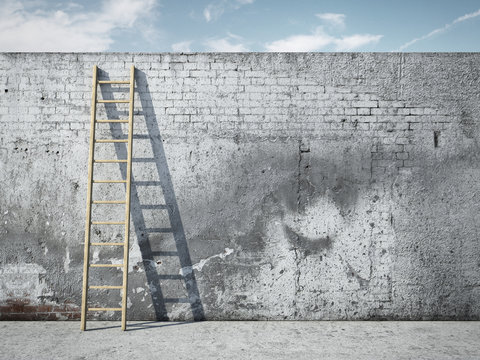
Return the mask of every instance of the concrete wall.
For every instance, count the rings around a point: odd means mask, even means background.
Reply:
[[[480,319],[480,126],[480,54],[134,54],[4,54],[0,54],[0,319],[53,319],[77,318],[81,292],[92,65],[99,64],[101,79],[128,79],[129,65],[136,64],[136,88],[132,212],[128,299],[129,319]],[[92,269],[91,284],[120,284],[122,273],[113,269]],[[98,220],[122,220],[123,207],[115,205],[97,205],[93,217]],[[91,292],[90,303],[103,306],[119,306],[118,290]],[[92,232],[95,240],[112,241],[123,239],[121,227],[96,226]],[[122,257],[120,249],[91,249],[93,262],[118,263]],[[117,199],[123,197],[123,185],[95,185],[95,199]],[[126,169],[116,163],[96,166],[95,178],[123,178]],[[98,145],[98,158],[125,157],[125,145]],[[126,106],[119,104],[100,108],[99,117],[125,118]],[[100,134],[105,137],[125,135],[125,126],[98,125]],[[100,94],[105,99],[125,97],[126,90],[103,85]],[[118,318],[117,314],[105,313],[100,318]]]

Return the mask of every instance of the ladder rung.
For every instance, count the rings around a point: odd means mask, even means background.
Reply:
[[[126,244],[122,243],[114,243],[103,242],[99,243],[92,243],[89,245],[94,246],[123,246]]]
[[[101,84],[130,84],[130,82],[128,81],[123,81],[107,80],[99,80],[98,83]]]
[[[95,163],[125,163],[129,160],[124,159],[126,160],[117,160],[111,159],[113,160],[107,159],[109,160],[94,160]]]
[[[128,103],[131,101],[129,100],[97,100],[97,103]]]
[[[123,309],[121,308],[88,308],[88,311],[120,311]]]
[[[130,121],[126,120],[110,119],[103,119],[101,120],[96,120],[97,123],[127,123]]]
[[[91,203],[96,204],[125,204],[126,202],[127,201],[119,200],[97,200],[99,201],[94,201]]]
[[[91,224],[96,225],[123,225],[126,223],[124,222],[105,221],[92,221]]]
[[[90,264],[90,267],[124,267],[124,265],[122,264]]]
[[[89,289],[123,289],[123,286],[119,286],[105,285],[97,285],[95,286],[89,286]]]
[[[93,183],[127,183],[127,181],[125,180],[93,180]]]
[[[96,139],[95,142],[98,143],[127,143],[128,141],[128,139]]]

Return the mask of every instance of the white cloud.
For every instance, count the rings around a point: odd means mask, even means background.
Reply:
[[[480,16],[480,9],[477,11],[460,16],[450,23],[444,25],[443,27],[435,29],[429,33],[420,37],[414,39],[400,46],[397,51],[402,51],[407,48],[419,41],[421,41],[429,38],[433,36],[444,32],[448,30],[449,28],[458,23]]]
[[[240,36],[232,33],[231,32],[227,32],[228,37],[229,37],[233,39],[238,41],[242,41],[243,39],[244,38]]]
[[[218,0],[220,1],[213,2],[208,4],[203,11],[203,16],[207,22],[214,21],[221,17],[225,11],[236,10],[245,5],[251,4],[256,0]]]
[[[476,11],[475,12],[466,14],[460,17],[459,17],[452,22],[452,24],[456,24],[457,23],[462,22],[469,19],[474,18],[480,15],[480,9]]]
[[[192,42],[193,41],[181,41],[183,42],[179,42],[172,44],[172,50],[175,52],[191,52],[191,50],[190,46]]]
[[[211,21],[212,17],[209,9],[207,8],[205,8],[203,12],[203,14],[207,22]]]
[[[0,51],[60,51],[64,52],[93,51],[106,51],[113,42],[113,32],[117,29],[133,27],[139,18],[148,17],[155,5],[157,0],[104,0],[99,11],[85,12],[82,7],[74,6],[70,3],[62,10],[27,10],[21,1],[15,0],[8,0],[0,6]],[[149,28],[142,26],[146,31]]]
[[[354,34],[356,35],[342,37],[342,38],[334,40],[335,46],[335,50],[340,51],[350,51],[361,47],[367,45],[376,43],[384,36],[380,35],[360,34]]]
[[[321,14],[316,14],[316,16],[327,24],[342,28],[345,26],[345,16],[344,14],[330,13],[319,13]]]
[[[383,35],[355,34],[350,36],[338,37],[327,34],[321,25],[310,34],[295,35],[266,44],[265,47],[267,51],[276,52],[303,52],[318,51],[330,46],[334,46],[336,51],[345,51],[357,49],[360,47],[378,42]]]
[[[209,51],[220,52],[244,52],[249,51],[246,45],[241,42],[243,40],[240,36],[228,33],[228,37],[217,39],[219,38],[209,39],[205,43]]]
[[[218,19],[224,12],[225,10],[224,5],[225,7],[225,1],[220,1],[220,2],[208,4],[206,8],[204,9],[203,14],[207,22]]]
[[[267,51],[276,52],[302,52],[315,51],[321,49],[326,46],[333,42],[334,38],[325,33],[324,32],[322,27],[317,27],[313,33],[309,35],[295,35],[269,43],[265,45]]]

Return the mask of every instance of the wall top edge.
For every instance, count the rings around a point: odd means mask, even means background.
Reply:
[[[0,52],[0,55],[55,55],[53,54],[60,55],[176,55],[174,56],[183,55],[223,55],[221,56],[230,55],[312,55],[325,56],[348,55],[423,55],[427,56],[442,55],[442,56],[449,55],[480,55],[480,52],[35,52]]]

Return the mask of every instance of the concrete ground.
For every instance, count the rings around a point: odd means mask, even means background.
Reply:
[[[358,359],[480,359],[480,322],[310,322],[206,322],[184,323],[148,322],[130,322],[126,332],[121,332],[117,322],[88,322],[89,330],[83,333],[79,329],[79,322],[0,322],[0,360],[35,359],[131,359],[148,358],[165,359]]]

